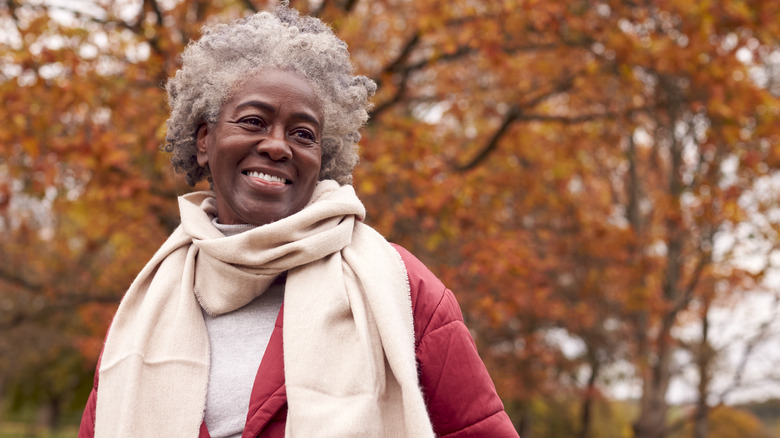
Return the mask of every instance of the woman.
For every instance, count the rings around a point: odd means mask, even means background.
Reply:
[[[166,139],[175,170],[184,174],[191,185],[207,177],[213,192],[196,192],[179,198],[181,224],[137,277],[123,299],[110,328],[78,436],[210,436],[214,437],[297,436],[305,437],[386,436],[516,436],[464,324],[453,294],[410,253],[389,243],[361,221],[366,214],[349,183],[357,159],[356,144],[376,85],[366,77],[353,75],[346,46],[319,19],[303,17],[283,4],[272,13],[261,13],[233,23],[214,26],[184,50],[182,67],[167,85],[172,110]]]

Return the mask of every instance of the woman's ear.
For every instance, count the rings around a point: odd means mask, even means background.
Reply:
[[[208,152],[207,141],[209,134],[209,124],[206,122],[201,122],[198,126],[196,134],[196,144],[197,152],[196,156],[198,164],[202,167],[206,167],[208,163]]]

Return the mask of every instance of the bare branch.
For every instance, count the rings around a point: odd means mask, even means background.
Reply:
[[[569,125],[579,124],[595,120],[608,119],[616,118],[616,117],[627,114],[627,112],[605,112],[601,113],[582,114],[582,115],[569,117],[565,116],[557,116],[533,114],[524,114],[517,118],[518,120],[525,121],[534,121],[558,123]]]
[[[419,31],[413,34],[403,47],[396,58],[387,64],[373,79],[380,88],[383,83],[382,77],[388,74],[401,74],[398,88],[391,98],[381,103],[377,104],[369,114],[372,119],[377,117],[392,106],[400,102],[406,92],[406,87],[409,77],[412,73],[423,69],[435,63],[453,61],[478,52],[477,48],[466,45],[458,47],[455,51],[448,53],[436,53],[411,64],[405,64],[414,49],[418,47],[422,37]],[[533,44],[507,48],[503,48],[503,52],[508,55],[523,52],[554,49],[559,46],[556,44]]]
[[[406,67],[405,70],[413,71],[420,70],[435,62],[449,61],[457,59],[469,54],[477,52],[476,48],[466,46],[462,46],[453,52],[442,54],[435,54],[432,56],[419,61]]]
[[[143,19],[145,11],[149,8],[155,15],[157,25],[163,27],[163,14],[155,0],[144,0],[141,9],[136,17],[135,23],[129,23],[122,20],[118,20],[106,19],[95,16],[86,14],[82,11],[62,5],[51,6],[53,8],[71,13],[76,17],[91,22],[102,25],[113,24],[129,30],[146,40],[155,53],[160,56],[165,57],[166,55],[160,44],[160,40],[158,36],[154,36],[150,38],[146,37],[143,27]],[[49,10],[50,6],[42,6]]]
[[[718,396],[719,404],[725,404],[728,395],[743,385],[742,380],[745,370],[757,347],[768,335],[772,324],[778,316],[778,309],[780,309],[780,295],[775,294],[771,315],[763,321],[754,335],[750,337],[746,343],[739,363],[734,373],[734,377],[731,384],[722,391]]]
[[[500,126],[483,147],[478,154],[467,163],[462,165],[455,165],[456,171],[467,171],[472,169],[482,162],[492,151],[496,149],[498,143],[510,126],[514,123],[522,121],[527,122],[539,122],[560,123],[569,125],[583,123],[595,120],[607,119],[631,115],[638,112],[645,111],[646,107],[634,108],[619,112],[604,112],[580,115],[578,116],[558,116],[535,114],[527,114],[521,111],[521,107],[515,105],[505,116]],[[550,92],[541,95],[529,102],[523,105],[523,107],[530,107],[535,106],[542,101],[556,94],[566,91],[571,86],[565,83]]]
[[[29,291],[34,292],[39,292],[43,290],[43,286],[38,284],[34,284],[17,273],[8,272],[4,270],[0,270],[0,281],[8,283],[15,286],[20,287]]]
[[[369,113],[370,119],[375,119],[382,113],[400,101],[405,93],[408,80],[412,70],[407,67],[401,71],[401,78],[395,93],[390,99],[375,106]],[[420,32],[415,32],[405,45],[397,57],[385,67],[379,77],[375,78],[378,87],[382,85],[381,75],[392,73],[401,70],[401,65],[406,61],[412,51],[420,41]]]
[[[417,30],[406,43],[396,58],[387,65],[385,67],[382,72],[387,73],[397,72],[401,70],[402,63],[406,61],[414,48],[420,43],[421,35]],[[379,84],[381,80],[381,76],[377,82]]]
[[[144,6],[142,7],[142,11],[146,10],[147,8],[151,9],[154,14],[156,18],[156,24],[161,27],[163,26],[163,15],[156,0],[144,0]]]
[[[710,263],[712,259],[710,251],[704,251],[697,263],[692,274],[689,282],[687,286],[683,288],[683,292],[681,296],[677,298],[673,308],[669,312],[674,315],[683,310],[690,302],[693,296],[694,291],[705,269]],[[713,239],[713,235],[711,233],[707,240],[711,243]]]
[[[10,12],[11,12],[11,16],[17,28],[18,30],[19,28],[19,24],[18,9],[19,5],[17,4],[17,0],[8,0],[7,4]]]
[[[477,49],[466,46],[462,46],[453,52],[441,55],[436,54],[412,64],[402,67],[401,62],[406,58],[413,47],[418,42],[414,40],[419,36],[415,36],[407,44],[397,59],[391,63],[383,70],[383,74],[390,73],[397,73],[401,74],[401,78],[399,82],[399,87],[394,95],[388,100],[377,105],[370,113],[370,117],[374,118],[400,101],[406,91],[405,87],[411,74],[416,71],[421,70],[436,62],[445,62],[452,61],[473,53],[477,52]],[[382,83],[381,77],[373,78],[379,87]]]
[[[464,172],[472,169],[482,162],[497,146],[500,140],[509,128],[520,116],[520,112],[519,108],[515,106],[509,111],[508,111],[499,127],[487,143],[476,156],[464,165],[456,165],[455,168],[459,171]]]

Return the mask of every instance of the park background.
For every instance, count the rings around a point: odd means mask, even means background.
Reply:
[[[455,292],[473,336],[513,422],[524,438],[557,437],[780,437],[780,321],[777,317],[780,289],[780,2],[772,0],[291,0],[292,7],[323,18],[348,44],[357,73],[372,77],[380,86],[361,142],[362,156],[354,184],[368,211],[367,222],[417,255]],[[0,5],[0,421],[0,436],[74,436],[108,325],[120,299],[135,275],[179,222],[175,197],[192,190],[171,170],[162,146],[168,109],[162,84],[177,70],[181,48],[207,23],[222,22],[274,6],[274,0],[1,0]]]

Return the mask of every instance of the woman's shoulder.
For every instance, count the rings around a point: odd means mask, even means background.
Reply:
[[[414,319],[415,337],[417,345],[424,336],[449,324],[456,321],[463,322],[461,310],[451,290],[446,287],[439,278],[434,275],[426,265],[407,250],[399,245],[391,243],[400,256],[406,268],[409,284]]]

